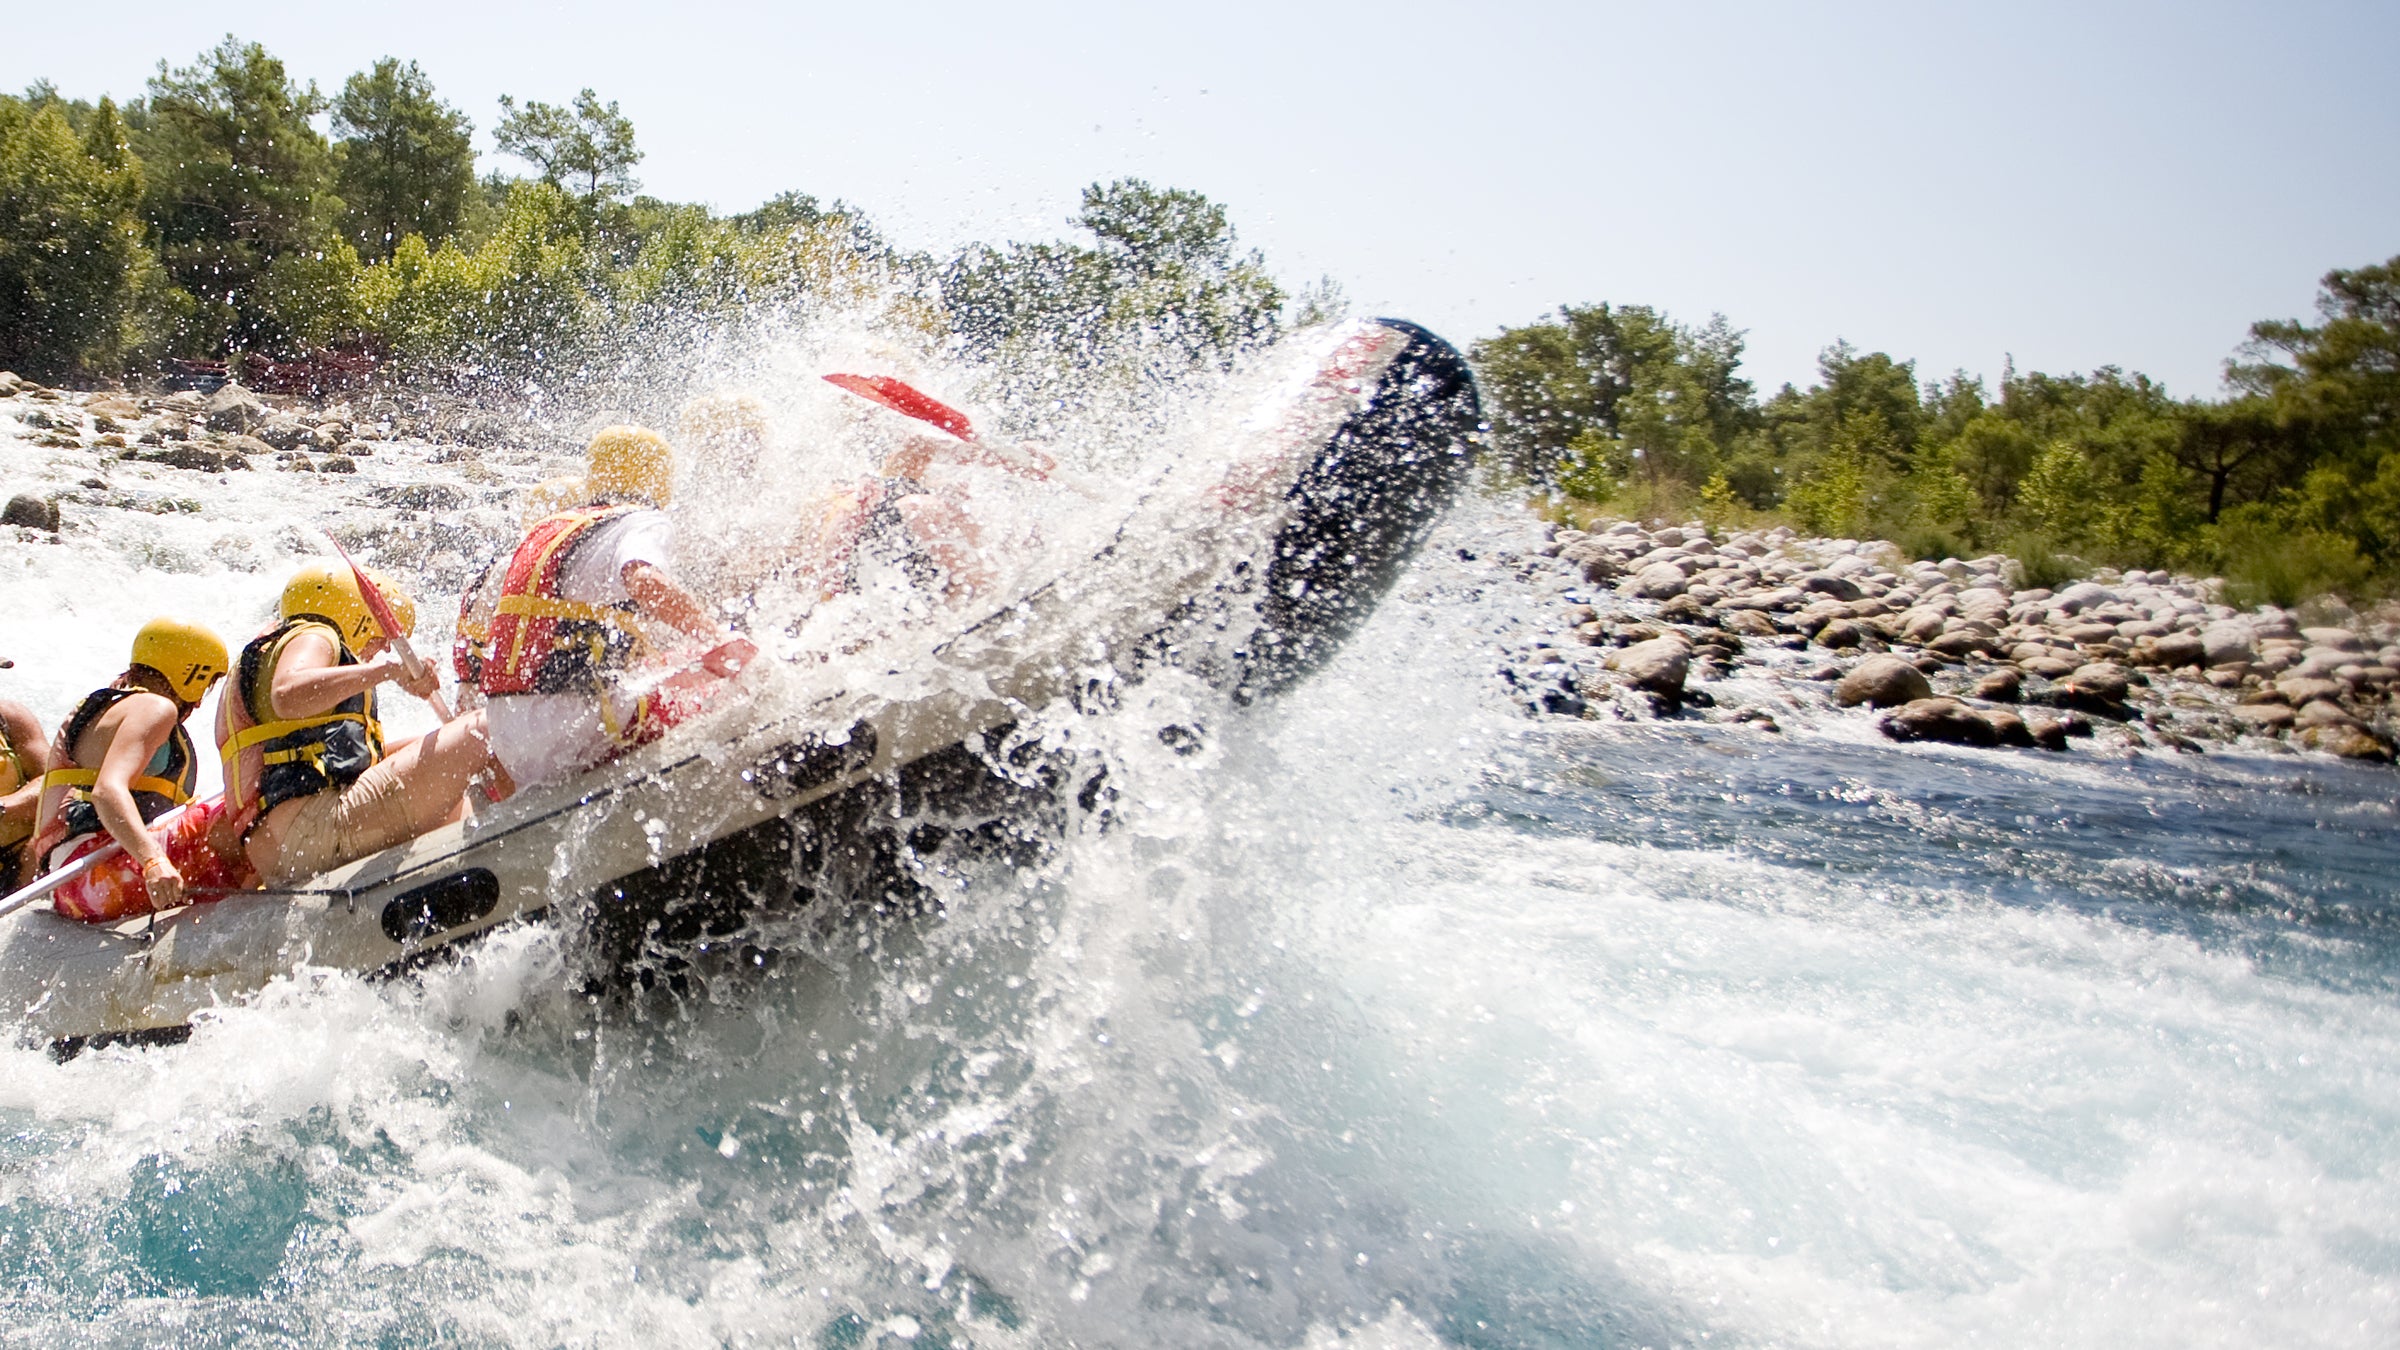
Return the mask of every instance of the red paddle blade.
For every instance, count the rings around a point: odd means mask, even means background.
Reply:
[[[377,586],[364,570],[348,554],[337,538],[327,531],[326,537],[332,544],[341,561],[352,571],[360,590],[361,598],[383,634],[388,638],[397,640],[406,638],[397,616]]]
[[[966,441],[975,440],[971,422],[966,414],[931,397],[894,377],[845,374],[827,374],[823,378],[839,387],[907,416],[925,422]]]

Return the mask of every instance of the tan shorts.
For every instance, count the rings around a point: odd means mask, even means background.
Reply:
[[[395,757],[378,761],[343,791],[319,793],[302,799],[283,825],[280,847],[272,871],[262,870],[262,882],[271,889],[308,878],[413,838],[416,834]]]

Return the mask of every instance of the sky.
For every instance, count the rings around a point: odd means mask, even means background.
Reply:
[[[855,204],[901,246],[945,253],[968,241],[1063,237],[1083,186],[1128,175],[1209,194],[1288,285],[1335,279],[1358,311],[1417,319],[1462,345],[1571,303],[1646,303],[1695,324],[1718,312],[1749,334],[1746,373],[1764,389],[1812,379],[1818,351],[1837,338],[1918,362],[1920,377],[2120,366],[2153,374],[2179,395],[2210,395],[2253,320],[2308,315],[2322,274],[2400,255],[2400,4],[2268,4],[1490,3],[938,4],[523,4],[420,0],[405,6],[146,3],[29,6],[18,0],[0,48],[0,89],[47,78],[72,97],[138,96],[161,58],[184,65],[234,27],[328,91],[384,54],[414,60],[473,122],[489,167],[525,168],[491,151],[499,95],[563,103],[588,85],[636,124],[645,192],[740,211],[786,189]]]

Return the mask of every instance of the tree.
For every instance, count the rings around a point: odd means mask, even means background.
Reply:
[[[326,250],[336,242],[332,222],[340,203],[332,192],[332,150],[308,120],[327,106],[313,84],[303,89],[291,83],[282,64],[258,45],[229,36],[192,66],[171,70],[162,62],[150,85],[147,125],[135,144],[147,169],[145,209],[167,272],[199,302],[191,345],[213,351],[232,345],[272,345],[286,337],[258,290],[270,261],[283,253]]]
[[[399,240],[413,233],[437,244],[458,231],[475,187],[471,124],[461,112],[435,98],[431,83],[416,64],[386,57],[369,71],[352,75],[332,107],[337,159],[336,185],[346,206],[346,233],[361,256],[372,261],[389,256]]]
[[[1280,331],[1284,296],[1256,251],[1242,252],[1225,210],[1195,191],[1155,188],[1140,179],[1087,186],[1074,224],[1094,235],[1092,247],[1069,241],[970,247],[945,268],[940,287],[953,329],[980,354],[1029,379],[1148,362],[1222,364]]]
[[[510,95],[499,98],[503,116],[493,133],[500,149],[537,165],[542,180],[578,193],[588,206],[633,192],[639,185],[630,172],[645,157],[635,144],[634,128],[613,100],[602,105],[591,88],[584,88],[568,109],[535,101],[520,109]]]
[[[80,138],[59,101],[45,98],[38,110],[27,101],[0,96],[0,364],[50,375],[115,367],[150,336],[143,302],[165,288],[156,260],[145,245],[138,208],[143,192],[142,168],[127,144],[127,128],[108,99],[86,113]]]
[[[1744,337],[1717,314],[1699,329],[1684,329],[1650,306],[1562,306],[1555,316],[1476,344],[1472,357],[1492,409],[1494,440],[1521,474],[1537,482],[1552,482],[1570,471],[1582,483],[1592,483],[1596,455],[1627,465],[1643,463],[1654,484],[1663,471],[1698,480],[1753,416],[1752,384],[1738,374]]]

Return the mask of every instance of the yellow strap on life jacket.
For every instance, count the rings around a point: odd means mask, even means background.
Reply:
[[[179,783],[155,776],[141,775],[130,779],[129,790],[163,796],[176,806],[186,803],[192,799]],[[51,770],[42,777],[44,791],[57,786],[88,789],[96,784],[99,770],[71,767]]]
[[[363,712],[337,712],[319,716],[262,723],[238,732],[220,747],[220,757],[224,766],[227,803],[246,802],[240,786],[239,756],[252,746],[296,732],[340,722],[355,722],[366,728],[373,740],[381,741],[380,724]],[[312,745],[262,753],[262,765],[309,761],[320,766],[325,752],[324,744],[320,741]]]
[[[639,633],[631,614],[616,606],[531,595],[504,595],[497,601],[496,612],[528,617],[586,621],[607,624],[631,633]]]

